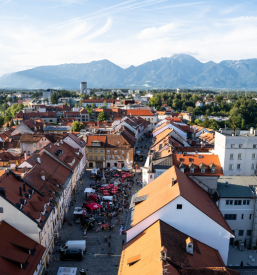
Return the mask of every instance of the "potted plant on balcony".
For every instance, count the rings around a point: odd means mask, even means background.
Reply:
[[[239,243],[239,241],[237,239],[234,243],[234,248],[236,249]]]
[[[255,246],[253,246],[254,253],[256,253],[257,249],[257,248],[256,244]]]

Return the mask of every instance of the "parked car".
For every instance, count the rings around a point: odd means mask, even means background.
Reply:
[[[83,259],[83,251],[80,249],[68,249],[62,252],[61,253],[60,260],[64,261],[67,260],[77,260],[82,261]]]
[[[84,240],[71,240],[64,243],[66,244],[60,247],[60,252],[62,252],[66,251],[70,249],[81,249],[82,251],[86,251],[86,241]]]

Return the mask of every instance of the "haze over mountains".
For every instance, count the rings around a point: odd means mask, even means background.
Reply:
[[[257,86],[257,59],[237,60],[229,60],[218,63],[212,62],[202,63],[190,55],[182,54],[178,54],[168,58],[161,58],[156,60],[150,61],[138,66],[134,66],[124,69],[107,60],[95,61],[89,63],[79,64],[67,64],[52,66],[42,66],[31,69],[13,73],[0,77],[0,88],[31,89],[45,89],[49,88],[68,89],[79,89],[80,81],[88,81],[88,88],[130,88],[134,89],[175,88],[196,88],[244,90],[255,90]]]

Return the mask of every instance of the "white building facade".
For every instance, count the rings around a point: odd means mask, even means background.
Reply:
[[[255,132],[252,128],[251,132],[243,131],[237,131],[236,135],[229,132],[225,133],[215,132],[215,144],[214,151],[219,157],[224,176],[251,176],[256,175],[257,161],[257,136],[255,136]]]

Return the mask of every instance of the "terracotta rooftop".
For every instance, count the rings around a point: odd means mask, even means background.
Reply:
[[[145,109],[145,110],[129,109],[127,111],[127,115],[131,115],[130,114],[133,116],[154,116],[154,113],[152,111]]]
[[[166,128],[168,129],[166,129],[159,134],[155,136],[153,140],[154,140],[154,142],[152,146],[153,147],[166,137],[174,130],[172,129]]]
[[[101,142],[101,146],[105,146],[106,140],[106,136],[95,135],[93,136],[88,136],[87,139],[87,146],[92,146],[92,142],[96,141],[100,141]]]
[[[118,275],[143,274],[151,275],[164,274],[164,269],[168,270],[170,274],[180,274],[180,271],[190,268],[194,269],[199,267],[204,268],[212,267],[223,268],[225,266],[218,251],[208,246],[197,240],[190,237],[192,243],[193,245],[193,255],[186,252],[186,241],[189,236],[179,231],[178,230],[162,221],[158,220],[140,234],[125,245],[122,252]],[[167,260],[164,260],[161,255],[161,251],[165,251],[164,256],[166,253]]]
[[[174,165],[173,166],[139,191],[137,196],[148,196],[148,198],[144,201],[139,204],[135,205],[135,208],[133,220],[131,224],[133,226],[137,224],[148,217],[167,204],[175,199],[176,197],[181,196],[188,201],[197,208],[212,219],[229,232],[233,233],[217,207],[208,193],[205,191],[193,181],[189,178]],[[175,180],[176,184],[172,186],[172,178]]]
[[[185,167],[184,173],[188,175],[217,176],[222,176],[223,174],[218,155],[210,155],[192,154],[186,155],[178,154],[174,154],[172,155],[173,159],[173,162],[175,166],[179,167],[180,164],[183,163]],[[206,169],[205,168],[205,173],[201,173],[201,170],[199,166],[202,164],[205,165]],[[194,173],[190,173],[190,167],[194,168]],[[211,167],[215,169],[215,173],[211,173]]]
[[[0,224],[0,244],[1,242],[0,251],[0,260],[1,274],[16,275],[33,275],[35,270],[41,259],[46,248],[36,242],[17,230],[13,227],[3,221]],[[23,268],[19,267],[22,263]]]
[[[132,147],[133,148],[135,144],[132,146],[131,145],[131,140],[129,143],[128,139],[130,139],[126,136],[121,134],[117,134],[117,133],[115,134],[107,134],[106,144],[106,148],[107,147],[125,148],[128,149]]]
[[[31,217],[40,227],[40,221],[36,221],[34,220],[39,218],[45,203],[50,203],[50,199],[47,195],[47,198],[46,196],[47,202],[44,202],[39,198],[44,196],[39,192],[35,191],[37,189],[34,189],[34,193],[33,196],[30,192],[29,190],[33,190],[33,187],[29,185],[26,182],[25,184],[21,181],[15,176],[13,172],[9,172],[7,175],[6,173],[0,177],[0,188],[4,188],[6,193],[6,199],[10,202],[15,206],[17,207],[17,211],[20,211]],[[27,203],[23,204],[21,200],[22,200],[25,199]],[[21,197],[20,190],[20,185],[22,189],[22,195]],[[30,198],[26,198],[28,194],[31,194]],[[22,209],[19,208],[22,203]],[[5,198],[2,194],[1,197]],[[41,215],[42,218],[45,215]],[[27,191],[24,191],[24,187],[25,189]]]
[[[60,186],[63,186],[66,180],[69,176],[71,172],[68,168],[65,167],[57,161],[45,153],[40,153],[40,163],[37,162],[37,155],[33,154],[27,161],[33,168],[25,174],[24,179],[36,189],[38,190],[46,196],[50,196],[55,199],[58,192],[60,192]],[[41,178],[41,172],[43,171],[45,175],[45,182]]]

